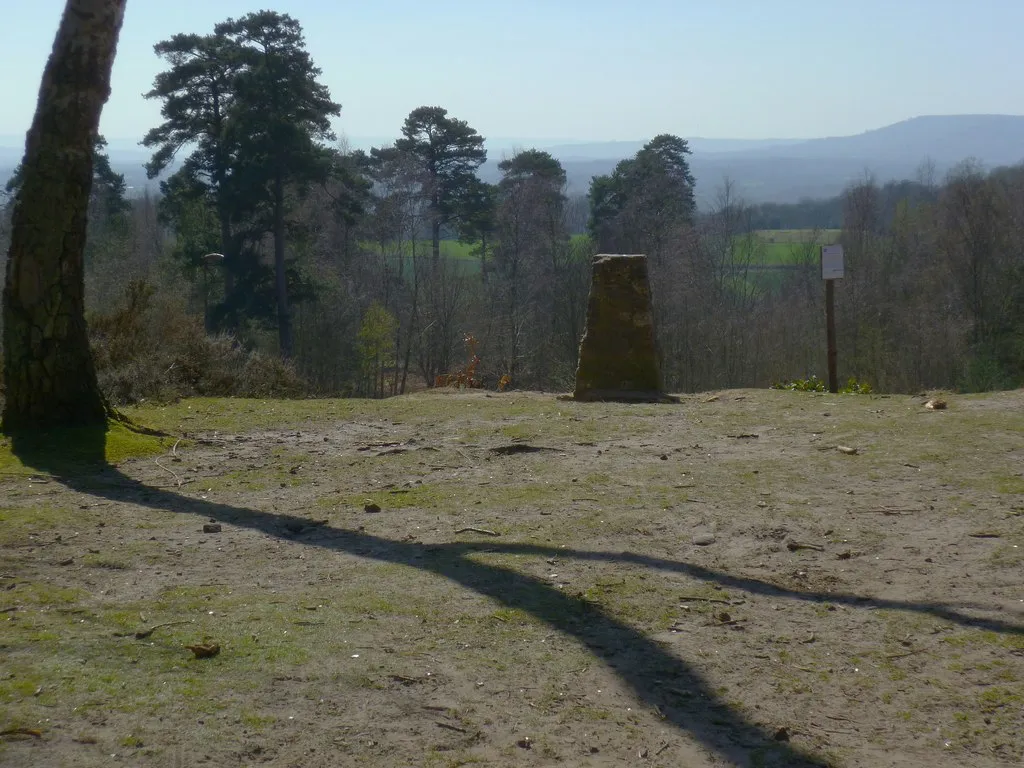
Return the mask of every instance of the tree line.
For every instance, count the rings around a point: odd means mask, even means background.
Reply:
[[[1023,168],[986,171],[966,163],[943,181],[859,182],[835,200],[748,207],[725,179],[710,210],[697,211],[687,141],[670,134],[659,135],[605,176],[595,177],[585,200],[567,197],[565,169],[547,152],[526,148],[501,159],[497,184],[483,183],[476,172],[487,156],[482,135],[438,105],[413,108],[390,145],[350,152],[330,130],[341,111],[305,48],[301,24],[287,15],[265,10],[218,24],[208,35],[176,35],[154,46],[166,65],[146,97],[160,102],[162,120],[142,141],[153,153],[146,171],[161,180],[159,196],[126,200],[123,180],[111,171],[100,140],[94,142],[85,275],[92,341],[107,394],[118,401],[165,394],[304,392],[381,397],[450,381],[560,390],[570,389],[585,318],[591,257],[600,252],[646,253],[650,258],[658,330],[668,388],[679,391],[771,384],[824,370],[823,305],[817,248],[826,237],[845,244],[848,275],[837,291],[841,373],[894,392],[936,387],[984,388],[1018,386],[1024,381]],[[760,229],[804,228],[782,259]]]

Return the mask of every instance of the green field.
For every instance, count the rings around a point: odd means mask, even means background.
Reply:
[[[761,282],[774,286],[778,284],[780,275],[769,273],[774,269],[818,262],[818,246],[836,242],[840,230],[792,230],[759,230],[752,233],[754,242],[748,242],[746,235],[735,237],[734,258],[737,263],[746,263],[749,255],[749,267],[764,273],[756,278]],[[454,240],[443,240],[440,245],[441,257],[453,263],[462,274],[479,274],[480,262],[477,243],[465,243]],[[417,256],[429,256],[431,248],[430,240],[416,241],[415,249]],[[585,234],[576,234],[571,237],[573,246],[583,246],[589,237]],[[379,246],[368,242],[363,245],[370,253],[379,253]],[[404,254],[407,258],[413,254],[412,243],[407,243],[404,248]],[[395,249],[388,249],[392,259]]]
[[[454,266],[460,274],[480,274],[480,264],[479,255],[474,253],[479,244],[464,243],[454,240],[442,240],[440,244],[440,254],[443,259]],[[415,242],[415,255],[419,258],[429,258],[431,253],[431,244],[429,240]],[[364,242],[363,246],[368,254],[381,256],[380,246],[371,242]],[[387,252],[387,261],[393,265],[397,260],[397,248],[389,245]],[[401,250],[403,256],[407,259],[413,255],[413,243],[405,243]],[[407,264],[404,268],[409,269]]]
[[[805,263],[808,255],[817,258],[817,246],[836,242],[840,234],[840,230],[760,230],[755,233],[761,241],[762,249],[762,257],[758,262],[766,266]]]

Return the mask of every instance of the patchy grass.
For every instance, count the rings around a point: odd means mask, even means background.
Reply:
[[[115,430],[76,454],[82,460],[101,450],[121,471],[48,461],[46,475],[7,452],[11,472],[0,476],[0,726],[42,729],[40,740],[0,742],[0,763],[101,765],[115,753],[133,764],[245,764],[518,764],[523,760],[627,762],[646,749],[665,764],[701,765],[708,750],[765,765],[869,765],[880,748],[903,766],[954,766],[981,750],[1011,764],[1024,758],[1020,660],[1024,629],[1007,574],[1020,567],[1020,518],[1007,514],[1017,497],[1024,392],[951,398],[948,412],[924,412],[916,398],[747,391],[685,397],[677,406],[580,404],[528,393],[432,392],[385,401],[192,400],[130,409],[135,421],[191,438],[189,442],[122,435]],[[551,450],[507,455],[491,450],[514,442]],[[198,660],[186,646],[217,642],[220,654]],[[789,727],[791,743],[771,739],[780,724]],[[860,449],[853,457],[834,450],[839,443]],[[376,515],[362,511],[367,499],[382,506]],[[714,542],[695,544],[696,532],[711,533]]]
[[[45,452],[50,460],[57,465],[72,468],[99,462],[116,465],[130,459],[161,454],[171,447],[173,440],[139,433],[116,422],[110,422],[105,431],[98,431],[93,428],[67,428],[39,433],[23,439],[30,450]],[[27,476],[38,475],[38,469],[26,465],[13,449],[12,438],[0,435],[0,476]]]

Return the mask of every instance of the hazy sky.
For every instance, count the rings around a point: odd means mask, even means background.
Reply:
[[[216,22],[267,6],[292,15],[303,24],[311,53],[343,114],[336,128],[352,137],[395,137],[407,112],[420,105],[441,105],[489,138],[641,140],[662,132],[717,138],[794,138],[852,134],[922,114],[1024,113],[1024,47],[1018,43],[1024,20],[1022,0],[518,0],[282,0],[259,3],[232,0],[129,0],[113,77],[113,94],[104,112],[101,130],[110,138],[138,139],[159,120],[159,104],[142,98],[163,64],[153,53],[153,44],[178,32],[208,33]],[[65,0],[0,0],[4,21],[0,28],[0,134],[24,134],[31,120],[41,72],[50,49]]]

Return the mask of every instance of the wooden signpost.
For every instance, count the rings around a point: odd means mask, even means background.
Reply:
[[[828,380],[829,392],[838,393],[837,358],[834,306],[834,281],[844,277],[844,257],[842,245],[822,245],[821,250],[821,262],[822,278],[825,282]]]

